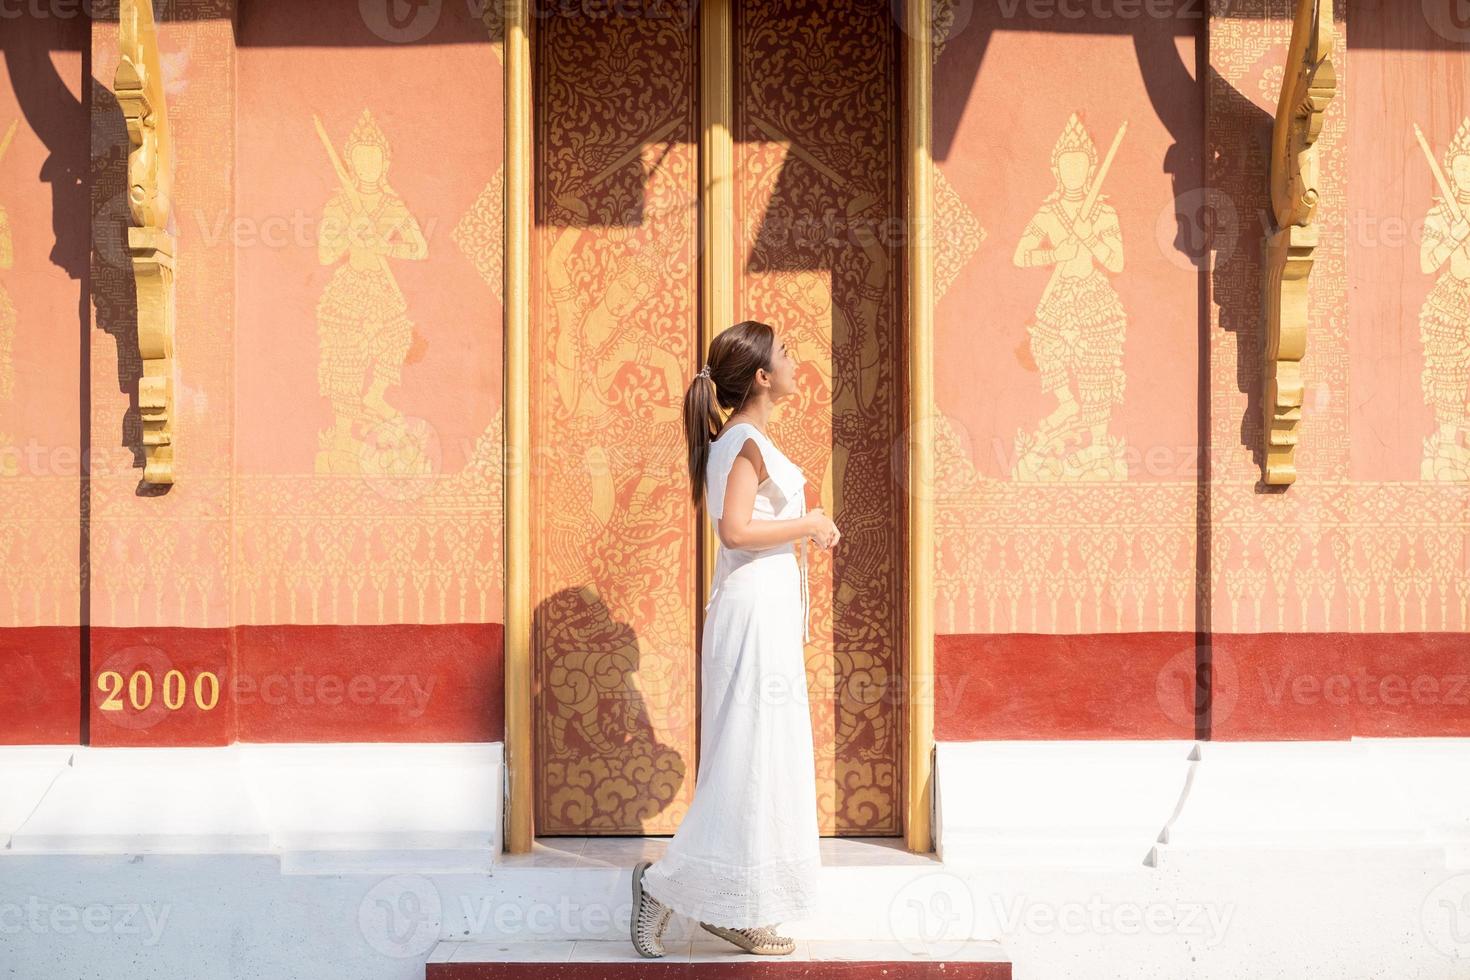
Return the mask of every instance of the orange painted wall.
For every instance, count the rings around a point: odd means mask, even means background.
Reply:
[[[1358,481],[1420,481],[1424,439],[1436,430],[1435,413],[1424,397],[1425,346],[1420,335],[1421,311],[1439,276],[1421,270],[1421,252],[1427,218],[1441,191],[1412,130],[1419,125],[1442,169],[1448,148],[1470,119],[1470,30],[1452,31],[1452,22],[1436,25],[1416,7],[1379,1],[1356,5],[1348,25],[1347,119],[1350,133],[1374,133],[1377,138],[1349,140],[1346,153],[1348,262],[1346,269],[1353,325],[1348,342],[1352,382],[1349,412],[1352,437],[1351,478]]]
[[[17,300],[13,395],[0,383],[0,442],[27,468],[23,480],[5,480],[3,608],[7,711],[0,741],[91,741],[95,744],[212,744],[236,740],[481,740],[501,737],[500,324],[501,63],[495,10],[448,6],[434,24],[377,21],[353,5],[194,0],[159,6],[161,62],[176,151],[172,225],[177,238],[175,484],[165,491],[140,486],[133,289],[125,246],[127,142],[121,114],[109,90],[119,60],[116,12],[85,21],[29,18],[4,26],[0,129],[22,116],[0,187],[17,251],[13,267],[0,267],[0,287]],[[341,158],[362,110],[370,107],[394,154],[389,179],[428,242],[424,261],[389,260],[413,327],[408,351],[383,343],[357,278],[330,293],[345,258],[318,258],[324,208],[341,185],[312,119],[318,115]],[[363,404],[374,375],[392,380],[381,395],[388,428],[420,451],[383,453],[382,431],[357,426],[353,453],[321,465],[319,432],[344,416],[343,390]],[[85,484],[75,462],[84,410],[94,465]],[[91,43],[91,119],[80,101],[82,46]],[[337,333],[322,330],[320,308],[331,293]],[[191,694],[161,712],[165,685]],[[286,702],[260,697],[286,680]],[[90,323],[75,322],[90,289]],[[336,403],[323,387],[337,376]]]
[[[412,31],[416,43],[400,43],[397,34],[364,18],[358,9],[323,3],[257,2],[245,5],[239,25],[236,201],[240,342],[236,354],[234,622],[348,624],[498,622],[502,616],[499,525],[500,484],[502,121],[500,37],[463,5],[450,4]],[[344,166],[351,164],[347,143],[366,112],[390,151],[384,179],[423,235],[423,258],[386,258],[384,266],[354,278],[344,256],[321,262],[318,244],[332,233],[326,208],[343,186],[314,124],[319,120]],[[342,457],[326,462],[319,456],[339,419],[357,411],[378,420],[349,434]]]
[[[1436,278],[1421,271],[1417,233],[1437,194],[1411,128],[1416,121],[1441,155],[1466,119],[1467,32],[1417,6],[1365,0],[1338,6],[1334,55],[1339,87],[1320,135],[1322,241],[1313,277],[1298,483],[1284,492],[1260,485],[1263,257],[1270,134],[1291,26],[1279,4],[1234,3],[1185,29],[1192,4],[1154,5],[1172,16],[1091,21],[1004,3],[957,17],[936,66],[936,147],[955,233],[941,244],[937,371],[942,428],[937,613],[941,686],[961,693],[937,712],[940,737],[1090,737],[1339,738],[1355,734],[1464,735],[1470,658],[1470,554],[1465,525],[1470,473],[1423,466],[1435,419],[1424,399],[1421,310]],[[1019,326],[1030,316],[1043,280],[1010,262],[1022,218],[989,218],[1028,210],[1047,183],[1045,134],[1037,119],[1060,102],[1085,110],[1100,146],[1123,114],[1131,119],[1115,187],[1128,264],[1112,281],[1129,318],[1122,352],[1125,392],[1108,428],[1166,461],[1197,445],[1206,470],[1143,465],[1116,481],[1017,481],[1001,448],[1056,401],[1040,399]],[[1345,678],[1352,680],[1350,703],[1288,694]]]
[[[1441,158],[1470,115],[1465,78],[1470,38],[1410,5],[1364,0],[1338,7],[1338,91],[1320,140],[1324,184],[1298,484],[1284,493],[1259,486],[1262,237],[1269,133],[1289,30],[1276,3],[1238,0],[1204,21],[1202,3],[1180,2],[1171,17],[1071,18],[1027,4],[951,5],[935,67],[936,202],[941,220],[936,305],[940,485],[935,613],[940,636],[940,737],[1324,737],[1464,734],[1467,715],[1449,700],[1470,658],[1470,480],[1424,462],[1436,415],[1426,400],[1422,309],[1442,275],[1421,270],[1418,231],[1438,192],[1411,130],[1417,122]],[[0,172],[13,261],[0,264],[0,342],[0,465],[0,626],[0,740],[129,744],[364,737],[407,739],[499,738],[501,583],[501,67],[495,11],[443,4],[430,21],[380,22],[325,0],[190,0],[169,5],[160,35],[178,158],[178,484],[163,495],[141,495],[127,273],[120,254],[124,156],[120,116],[106,91],[116,66],[115,22],[8,21],[0,38],[0,133],[19,120]],[[1014,473],[1023,446],[1054,406],[1028,332],[1049,273],[1015,266],[1014,251],[1055,182],[1050,155],[1074,111],[1102,157],[1123,121],[1129,125],[1105,189],[1127,260],[1092,297],[1116,298],[1124,327],[1094,338],[1119,365],[1102,430],[1124,465],[1078,481],[1064,452]],[[311,117],[344,159],[365,108],[392,152],[388,182],[423,235],[425,255],[388,257],[389,275],[340,276],[344,260],[318,253],[324,214],[341,185]],[[219,710],[109,712],[98,680],[173,670],[250,691],[290,678],[291,703],[235,699]],[[1439,700],[1401,704],[1273,701],[1284,667],[1292,678],[1432,679]],[[321,435],[368,406],[382,419],[333,444]],[[322,391],[331,373],[362,381],[350,397]],[[430,694],[418,709],[389,699],[414,685]],[[366,398],[374,377],[391,380],[378,404]],[[336,695],[357,680],[366,705]]]
[[[1192,583],[1197,540],[1195,505],[1199,464],[1201,248],[1177,214],[1203,198],[1203,98],[1195,77],[1205,24],[1199,13],[1169,19],[1063,18],[1021,5],[985,5],[957,14],[935,61],[935,139],[938,228],[935,380],[941,425],[936,620],[940,633],[1093,632],[1194,629],[1197,621]],[[1018,268],[1015,253],[1058,184],[1052,156],[1075,113],[1093,146],[1092,181],[1122,125],[1128,125],[1102,189],[1102,204],[1115,212],[1124,264],[1116,275],[1096,264],[1090,291],[1062,305],[1089,334],[1092,353],[1074,362],[1066,384],[1077,404],[1076,439],[1027,457],[1025,446],[1060,402],[1048,393],[1028,327],[1049,288],[1052,267]],[[1084,325],[1089,303],[1104,310]],[[1079,462],[1090,449],[1099,462]]]

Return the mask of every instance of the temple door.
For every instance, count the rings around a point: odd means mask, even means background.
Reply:
[[[635,15],[537,17],[533,51],[536,117],[531,411],[533,492],[536,827],[537,834],[672,834],[692,798],[698,751],[698,642],[703,596],[700,511],[690,500],[682,428],[682,395],[703,354],[699,339],[700,39],[697,5],[675,3]],[[904,365],[902,345],[898,36],[887,2],[760,1],[732,5],[734,160],[735,319],[764,319],[790,342],[800,364],[801,392],[771,417],[771,436],[807,473],[810,504],[826,507],[844,533],[831,555],[811,547],[812,640],[806,650],[816,752],[820,825],[824,834],[895,835],[902,832],[902,673],[904,625]]]

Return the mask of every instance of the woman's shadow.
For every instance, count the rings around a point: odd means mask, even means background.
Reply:
[[[563,588],[539,603],[533,615],[532,723],[535,764],[536,825],[540,834],[639,834],[681,797],[689,767],[676,746],[661,741],[650,714],[650,698],[661,693],[666,700],[652,706],[669,712],[666,728],[695,724],[694,699],[684,700],[674,686],[640,674],[644,651],[634,628],[617,620],[591,584]]]

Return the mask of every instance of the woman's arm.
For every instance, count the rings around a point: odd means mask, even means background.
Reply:
[[[813,528],[813,515],[777,520],[753,519],[754,499],[760,480],[761,458],[757,442],[748,436],[747,441],[733,462],[727,481],[722,513],[718,523],[720,541],[727,548],[741,550],[757,550],[797,541],[809,535]]]

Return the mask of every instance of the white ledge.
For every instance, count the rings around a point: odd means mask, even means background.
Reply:
[[[209,748],[100,748],[54,747],[0,749],[0,842],[9,853],[87,854],[156,853],[279,855],[285,873],[369,873],[402,871],[488,871],[501,847],[502,743],[241,744]]]
[[[1256,856],[1272,861],[1319,860],[1335,852],[1406,865],[1459,869],[1470,867],[1470,739],[1374,739],[1335,741],[1253,742],[1052,741],[942,742],[936,746],[937,830],[939,852],[947,866],[1100,868]]]

